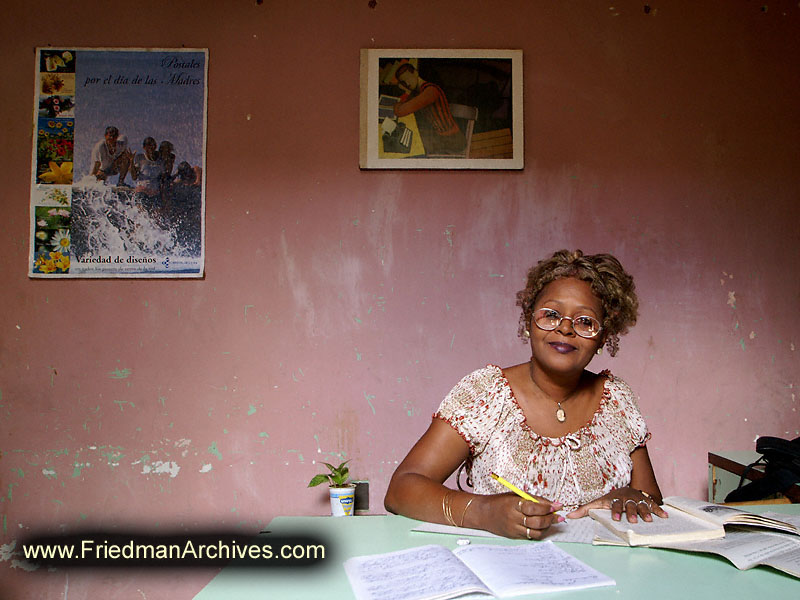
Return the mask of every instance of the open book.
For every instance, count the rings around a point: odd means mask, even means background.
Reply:
[[[690,542],[678,542],[658,544],[659,547],[692,552],[700,552],[717,554],[726,558],[740,570],[745,570],[762,564],[800,578],[800,538],[786,533],[774,533],[749,527],[734,527],[726,532],[726,537],[719,539]],[[799,521],[798,517],[792,517]]]
[[[733,507],[717,505],[701,501],[673,497],[663,499],[669,514],[669,519],[654,518],[655,526],[651,528],[649,523],[630,524],[626,522],[613,522],[613,528],[607,524],[611,521],[609,511],[594,517],[611,531],[615,531],[615,535],[597,535],[593,543],[601,545],[643,545],[692,552],[712,553],[725,557],[739,569],[743,570],[762,565],[771,567],[800,578],[800,516],[775,513],[758,515]],[[718,536],[713,539],[701,537],[713,530],[707,527],[713,527]],[[697,522],[691,519],[700,520],[702,529],[695,529]],[[630,538],[640,544],[625,544]],[[722,537],[718,535],[720,529],[723,533]]]
[[[509,546],[497,545],[472,545],[460,547],[452,551],[442,546],[428,545],[390,553],[352,558],[345,561],[344,567],[357,600],[434,600],[460,597],[474,592],[469,598],[492,597],[507,597],[525,594],[616,585],[612,579],[600,573],[549,542]]]
[[[612,521],[610,510],[591,510],[590,516],[605,526],[619,540],[608,540],[600,536],[599,543],[607,543],[614,542],[632,546],[649,545],[717,539],[725,537],[725,525],[749,526],[800,535],[800,529],[793,524],[751,513],[734,507],[726,506],[680,497],[669,497],[664,499],[664,505],[670,516],[665,519],[654,516],[652,522],[646,522],[641,519],[636,523],[629,523],[623,514],[621,521]]]

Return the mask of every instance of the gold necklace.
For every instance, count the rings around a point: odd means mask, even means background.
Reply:
[[[560,423],[565,423],[567,415],[562,405],[562,401],[566,402],[574,397],[573,396],[577,393],[577,389],[576,391],[570,394],[561,401],[555,400],[557,404],[557,408],[555,414],[556,419]],[[534,385],[543,395],[547,397],[547,394],[543,392],[540,387],[536,383],[533,376],[533,365],[531,361],[529,364],[529,374]]]

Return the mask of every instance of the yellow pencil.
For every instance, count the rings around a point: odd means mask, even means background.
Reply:
[[[491,471],[490,476],[504,486],[515,493],[523,499],[537,503],[541,503],[537,499],[525,492],[521,490],[503,478]]]

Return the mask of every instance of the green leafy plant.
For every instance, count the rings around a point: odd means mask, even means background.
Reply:
[[[349,477],[349,469],[346,465],[350,460],[342,462],[338,467],[335,467],[331,464],[323,462],[323,464],[329,469],[330,473],[319,474],[313,477],[307,487],[312,487],[328,482],[331,487],[341,487],[346,485]]]

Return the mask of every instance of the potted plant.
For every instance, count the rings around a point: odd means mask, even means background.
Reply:
[[[347,466],[348,461],[344,461],[336,468],[331,463],[322,462],[331,472],[315,475],[309,483],[307,487],[314,487],[325,482],[329,482],[329,490],[332,516],[351,516],[354,514],[355,492],[355,484],[348,483],[349,475],[349,469]]]

